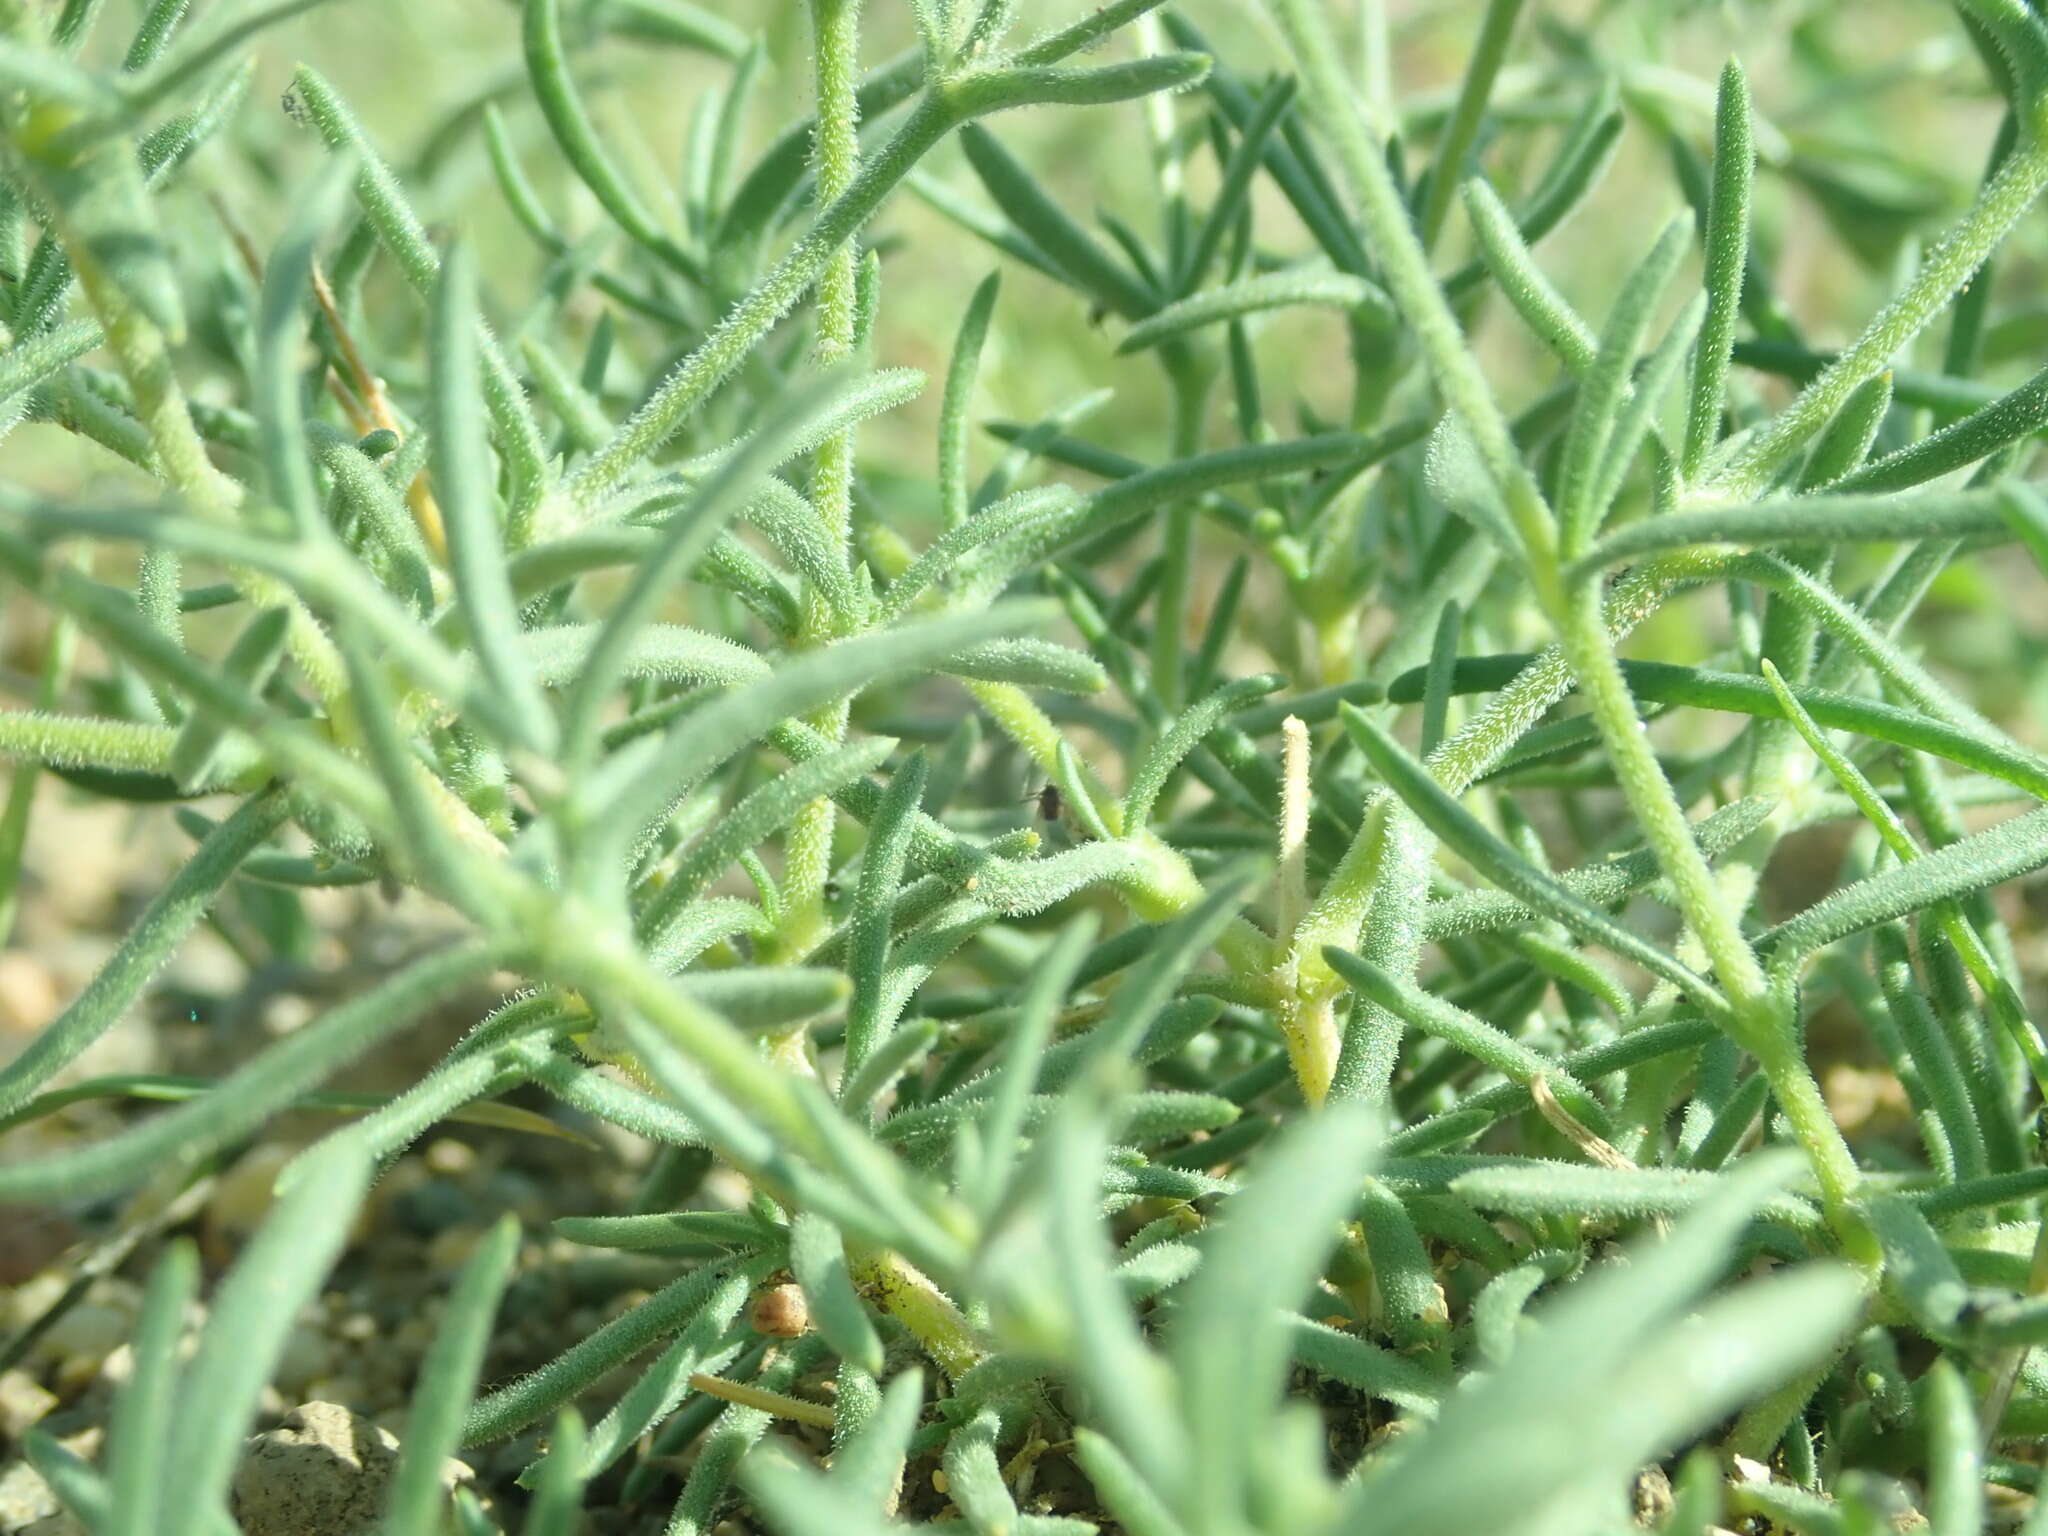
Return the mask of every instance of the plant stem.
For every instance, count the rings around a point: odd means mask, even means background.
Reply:
[[[1674,889],[1678,903],[1700,940],[1733,1008],[1742,1014],[1768,995],[1769,983],[1741,931],[1736,915],[1725,908],[1714,878],[1648,742],[1646,728],[1610,646],[1600,615],[1596,590],[1588,586],[1557,621],[1564,655],[1604,740],[1623,794]]]
[[[859,0],[812,0],[818,126],[814,151],[818,196],[829,204],[843,197],[853,182],[859,165],[857,88]],[[778,936],[786,953],[802,954],[822,937],[828,925],[824,892],[831,875],[836,814],[832,800],[821,797],[802,808],[791,827],[785,864],[784,905]],[[850,238],[831,254],[818,280],[815,358],[820,367],[830,367],[852,353],[855,325],[856,250]],[[814,452],[810,497],[844,558],[851,547],[851,497],[853,473],[853,428],[831,434]],[[807,584],[803,636],[813,645],[839,638],[839,621],[823,594]],[[810,722],[833,742],[844,737],[848,709],[842,702]]]
[[[768,1390],[750,1383],[729,1380],[700,1372],[689,1375],[688,1384],[692,1389],[740,1406],[754,1409],[773,1416],[828,1429],[834,1425],[835,1415],[832,1407]]]
[[[168,727],[126,720],[57,715],[33,711],[0,711],[0,757],[24,766],[46,766],[167,775],[177,733]]]
[[[1352,947],[1366,919],[1385,861],[1390,817],[1396,802],[1382,790],[1369,798],[1358,834],[1324,884],[1321,894],[1287,938],[1286,981],[1278,1019],[1298,1084],[1309,1103],[1319,1104],[1328,1092],[1340,1057],[1341,1039],[1335,1022],[1334,1002],[1342,986],[1323,955],[1324,947]]]
[[[956,1380],[983,1358],[985,1348],[959,1307],[926,1276],[896,1253],[861,1249],[849,1244],[849,1266],[855,1286],[903,1324],[950,1380]]]
[[[1183,855],[1144,827],[1125,835],[1122,802],[1110,793],[1086,762],[1079,764],[1083,781],[1109,831],[1144,857],[1143,871],[1118,881],[1118,890],[1140,918],[1150,923],[1166,920],[1198,904],[1204,893],[1201,882]],[[969,681],[967,687],[1005,734],[1015,741],[1050,778],[1058,774],[1058,749],[1064,739],[1059,729],[1020,686],[1004,683]],[[1263,974],[1273,963],[1273,944],[1255,927],[1241,918],[1227,929],[1218,946],[1233,965],[1249,974]]]
[[[561,940],[543,968],[559,985],[617,999],[663,1031],[706,1075],[719,1092],[771,1128],[783,1143],[812,1158],[824,1152],[785,1074],[773,1068],[751,1042],[720,1017],[690,999],[655,970],[625,938],[587,912],[580,921],[565,921],[558,894],[530,890],[534,931],[551,931]]]
[[[818,124],[815,146],[816,179],[819,199],[829,205],[846,196],[860,167],[857,106],[859,0],[811,0],[815,42]],[[829,367],[851,354],[855,328],[856,252],[850,239],[840,243],[827,260],[818,280],[815,356],[820,367]],[[812,483],[813,502],[829,526],[845,545],[850,531],[850,508],[852,435],[850,429],[831,435],[816,451]]]
[[[1723,893],[1650,746],[1645,725],[1616,660],[1601,617],[1597,587],[1583,586],[1558,621],[1562,649],[1603,739],[1624,797],[1671,885],[1681,911],[1708,958],[1731,1008],[1730,1028],[1739,1045],[1755,1055],[1808,1158],[1838,1237],[1858,1261],[1877,1262],[1874,1241],[1851,1205],[1860,1179],[1856,1164],[1805,1061],[1791,1016],[1791,996],[1772,987],[1739,927],[1739,914]]]
[[[0,947],[5,945],[18,912],[20,874],[42,764],[31,759],[18,759],[10,780],[4,812],[0,812]],[[54,613],[44,641],[44,656],[35,700],[38,713],[47,718],[67,686],[77,649],[78,628],[68,615]]]

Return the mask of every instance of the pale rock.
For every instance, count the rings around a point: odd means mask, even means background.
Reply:
[[[278,1428],[251,1439],[231,1487],[231,1508],[245,1536],[368,1536],[378,1528],[398,1457],[399,1441],[388,1431],[335,1402],[307,1402],[292,1410]],[[450,1460],[443,1468],[443,1484],[451,1488],[473,1475],[465,1465]]]
[[[60,987],[46,964],[20,949],[0,953],[0,1041],[10,1037],[24,1044],[60,1012],[64,1000]],[[0,1056],[12,1056],[13,1048],[0,1045]]]
[[[26,1460],[17,1460],[0,1469],[0,1536],[21,1536],[40,1522],[62,1513],[61,1503],[42,1477]],[[88,1461],[98,1459],[104,1438],[103,1429],[93,1427],[59,1439],[59,1445]]]
[[[9,1332],[18,1331],[46,1314],[68,1288],[71,1277],[53,1270],[45,1270],[10,1289],[0,1289],[0,1317]]]
[[[430,1143],[423,1157],[430,1172],[444,1176],[459,1176],[472,1170],[477,1162],[474,1149],[464,1142],[445,1137]]]
[[[59,1511],[59,1501],[38,1472],[24,1460],[17,1460],[0,1469],[0,1536],[16,1536],[33,1524]]]
[[[27,1430],[39,1422],[58,1406],[60,1399],[26,1372],[16,1369],[0,1373],[0,1438],[18,1442]]]
[[[267,1035],[278,1038],[294,1033],[316,1016],[317,1008],[312,1001],[296,994],[280,992],[265,1003],[261,1018],[262,1028]]]
[[[134,1357],[132,1344],[124,1343],[107,1355],[100,1365],[97,1380],[106,1386],[117,1389],[127,1384],[134,1372]]]

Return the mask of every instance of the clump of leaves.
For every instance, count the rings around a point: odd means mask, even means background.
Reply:
[[[0,4],[0,394],[8,422],[54,422],[154,476],[161,495],[98,505],[10,490],[0,504],[0,572],[49,627],[35,707],[0,712],[12,777],[0,863],[11,894],[34,796],[77,792],[157,804],[197,845],[94,980],[0,1076],[8,1125],[100,1091],[180,1098],[107,1140],[0,1164],[0,1200],[75,1204],[142,1188],[161,1205],[296,1104],[357,1112],[300,1154],[187,1349],[197,1264],[179,1240],[157,1257],[103,1458],[31,1443],[48,1482],[94,1531],[212,1532],[264,1384],[378,1170],[438,1123],[525,1090],[660,1147],[637,1210],[559,1223],[573,1242],[668,1257],[674,1281],[526,1378],[480,1379],[522,1234],[499,1227],[462,1272],[408,1418],[387,1529],[574,1531],[587,1501],[667,1501],[669,1532],[706,1532],[732,1508],[791,1536],[884,1530],[910,1517],[981,1531],[1582,1533],[1642,1523],[1686,1536],[1747,1517],[1810,1532],[1875,1531],[1916,1501],[1940,1533],[1973,1532],[2048,1420],[2043,1045],[1992,889],[2048,864],[2048,765],[1936,676],[1901,632],[1944,570],[2048,545],[2048,499],[2021,477],[2048,413],[2043,377],[1998,386],[1996,251],[2048,183],[2048,28],[2019,0],[1958,0],[1957,17],[2006,116],[1980,187],[1846,347],[1816,347],[1772,288],[1774,249],[1750,219],[1763,125],[1732,62],[1703,122],[1668,67],[1623,63],[1600,37],[1492,0],[1448,101],[1395,100],[1319,0],[1268,0],[1273,74],[1224,63],[1186,16],[1120,0],[1026,41],[1006,0],[920,0],[915,49],[864,74],[856,0],[809,0],[813,108],[742,169],[763,46],[687,0],[523,1],[524,85],[460,105],[436,154],[472,139],[545,270],[530,303],[481,302],[474,252],[433,236],[366,127],[311,66],[288,100],[327,151],[259,254],[179,184],[241,104],[251,36],[302,4],[247,8],[183,30],[183,0],[156,0],[125,44],[94,0]],[[216,1082],[56,1084],[226,892],[381,884],[437,898],[468,933],[351,995]],[[1117,350],[1157,360],[1167,446],[1149,461],[1085,434],[1095,396],[992,431],[1001,452],[976,481],[977,371],[1004,298],[991,274],[958,323],[927,477],[862,464],[860,428],[927,386],[876,352],[890,265],[864,232],[906,187],[960,227],[947,238],[1062,285]],[[616,36],[714,59],[670,211],[598,124],[580,55]],[[1625,133],[1670,155],[1675,219],[1613,232],[1634,261],[1599,317],[1581,317],[1534,251],[1595,190]],[[1003,115],[1027,107],[1143,126],[1158,220],[1077,219],[1004,140]],[[1850,1147],[1817,1086],[1804,1025],[1824,1007],[1851,1017],[1910,1101],[1911,1137]],[[443,1000],[487,985],[505,1000],[411,1089],[367,1108],[321,1085]],[[1284,310],[1349,354],[1343,418],[1277,426],[1269,390],[1296,370],[1260,327]],[[1860,828],[1828,894],[1770,924],[1758,901],[1788,835],[1831,822]],[[533,1464],[493,1513],[439,1482],[446,1455],[526,1433]],[[1620,658],[1628,632],[1674,602],[1722,615],[1701,666]],[[1467,340],[1482,324],[1518,327],[1552,361],[1516,413]],[[604,226],[573,235],[530,174],[545,159],[579,184]],[[1853,243],[1889,253],[1931,210],[1917,199]],[[745,1210],[704,1208],[714,1165],[747,1180]],[[956,139],[979,192],[927,171]],[[1809,148],[1781,162],[1846,207]],[[1364,5],[1365,59],[1386,59],[1386,16]]]

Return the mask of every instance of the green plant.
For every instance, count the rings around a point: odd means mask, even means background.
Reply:
[[[1654,1464],[1678,1467],[1675,1492],[1642,1522],[1684,1536],[1748,1515],[1813,1532],[1876,1530],[1910,1496],[1943,1534],[1978,1529],[1989,1483],[2033,1483],[2014,1448],[2047,1427],[2048,1242],[2037,1109],[2048,1062],[1994,887],[2048,865],[2048,810],[1965,819],[2048,798],[2048,762],[1942,680],[1901,631],[1943,572],[2048,546],[2048,501],[2024,477],[2048,386],[1994,384],[1994,257],[2048,181],[2048,26],[2020,0],[1958,0],[2006,125],[1977,192],[1839,352],[1812,347],[1778,299],[1752,209],[1760,135],[1740,64],[1722,72],[1703,162],[1670,79],[1604,42],[1618,5],[1517,68],[1523,0],[1489,0],[1459,89],[1435,106],[1394,101],[1319,0],[1268,0],[1278,73],[1257,79],[1156,0],[1116,0],[1029,41],[1006,0],[919,0],[915,48],[864,75],[857,0],[809,0],[810,120],[739,169],[763,46],[687,0],[523,1],[524,76],[454,114],[544,266],[534,307],[482,302],[472,249],[434,238],[348,103],[309,66],[289,99],[327,155],[266,255],[199,285],[158,220],[212,250],[228,235],[175,184],[247,90],[246,42],[305,3],[249,8],[182,35],[183,0],[157,0],[109,66],[101,6],[0,0],[0,395],[9,422],[56,423],[153,476],[156,496],[0,500],[0,571],[48,625],[33,707],[1,712],[0,884],[11,908],[33,796],[73,791],[164,806],[197,844],[91,984],[0,1076],[0,1128],[103,1094],[177,1099],[108,1139],[0,1163],[0,1201],[170,1200],[294,1105],[351,1114],[287,1168],[277,1209],[222,1282],[189,1360],[180,1333],[200,1278],[182,1240],[161,1249],[100,1464],[32,1438],[44,1477],[94,1530],[209,1532],[293,1317],[334,1262],[372,1177],[438,1122],[532,1091],[660,1146],[640,1210],[558,1223],[572,1242],[673,1258],[673,1280],[530,1376],[482,1379],[521,1234],[497,1227],[462,1272],[409,1414],[387,1528],[570,1531],[596,1489],[662,1490],[670,1532],[708,1531],[735,1497],[766,1527],[809,1536],[932,1516],[979,1532],[1619,1531]],[[975,482],[977,377],[1003,298],[987,278],[952,342],[929,480],[864,464],[860,432],[926,384],[876,355],[891,279],[871,222],[905,188],[1156,361],[1165,450],[1149,462],[1083,433],[1095,397],[991,430],[1003,451]],[[211,1081],[58,1081],[225,894],[382,883],[437,900],[464,932]],[[577,52],[615,33],[713,59],[672,218],[592,112]],[[1628,119],[1674,161],[1679,216],[1645,229],[1596,329],[1531,250],[1598,189]],[[1004,114],[1038,105],[1143,123],[1159,225],[1077,221],[1002,136]],[[1850,1144],[1821,1091],[1806,1021],[1841,1009],[1911,1102],[1911,1133]],[[442,1001],[483,987],[505,1000],[407,1092],[368,1106],[322,1085]],[[1269,315],[1350,360],[1341,419],[1274,425]],[[1770,859],[1797,832],[1859,827],[1828,894],[1770,923]],[[438,1480],[448,1453],[528,1432],[542,1439],[495,1515]],[[529,176],[525,99],[603,230],[573,235]],[[1467,339],[1483,324],[1520,326],[1547,359],[1521,409]],[[1618,654],[1664,608],[1728,619],[1690,665]],[[755,1349],[749,1294],[786,1274],[811,1318],[796,1343]],[[713,1162],[745,1176],[745,1210],[698,1208]],[[830,1462],[767,1432],[776,1417],[830,1431]],[[1029,1493],[1048,1454],[1079,1472],[1052,1505]],[[630,1362],[632,1382],[586,1425],[593,1387]],[[1363,56],[1385,61],[1387,16],[1366,3]],[[931,169],[956,139],[980,195]],[[1779,1478],[1727,1477],[1718,1454],[1776,1463]],[[937,1466],[943,1500],[903,1484],[910,1463]],[[1027,770],[1052,818],[1011,804]],[[1944,317],[1939,365],[1910,366]]]

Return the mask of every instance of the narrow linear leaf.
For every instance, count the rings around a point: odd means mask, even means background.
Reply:
[[[517,1220],[507,1215],[493,1227],[464,1266],[449,1294],[444,1321],[423,1361],[406,1420],[406,1432],[393,1473],[385,1528],[390,1536],[430,1536],[437,1529],[444,1496],[444,1463],[457,1450],[462,1416],[474,1394],[502,1294],[512,1275],[520,1238]]]
[[[1339,709],[1345,726],[1382,779],[1436,835],[1506,891],[1551,916],[1590,941],[1597,942],[1670,982],[1712,1015],[1725,1012],[1727,1004],[1707,981],[1604,913],[1588,905],[1554,877],[1530,865],[1446,793],[1436,780],[1363,712],[1347,704]]]
[[[1383,325],[1392,321],[1392,305],[1378,285],[1345,272],[1283,272],[1243,279],[1184,298],[1157,310],[1130,329],[1117,348],[1120,353],[1139,352],[1212,325],[1276,309],[1302,307],[1333,309],[1349,313],[1367,324]]]

